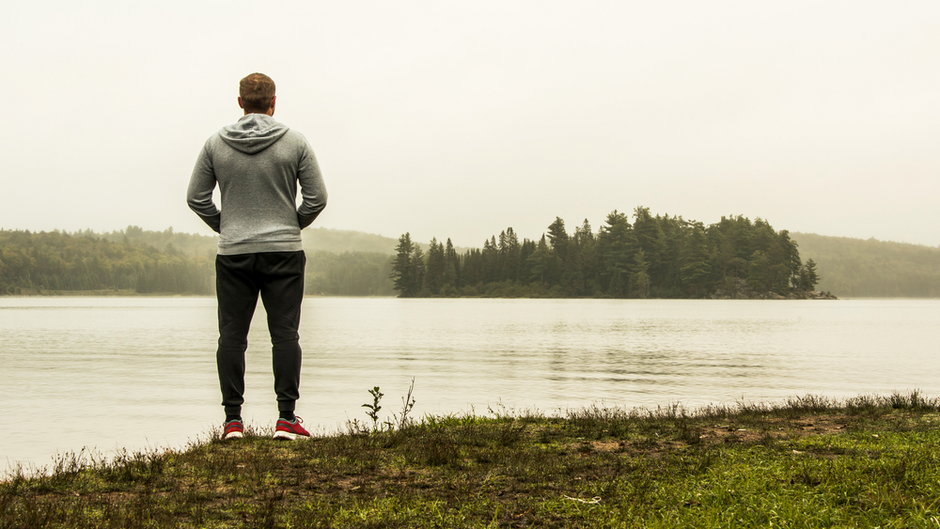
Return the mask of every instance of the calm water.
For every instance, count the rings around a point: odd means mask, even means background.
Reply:
[[[593,404],[628,407],[666,405],[677,402],[690,407],[743,400],[766,401],[807,393],[841,396],[920,389],[934,396],[940,392],[940,300],[762,301],[619,300],[402,300],[391,298],[307,298],[301,330],[305,357],[299,412],[313,432],[339,431],[349,418],[364,419],[369,387],[380,386],[385,394],[384,411],[397,412],[412,377],[415,381],[416,413],[487,413],[489,408],[536,409],[549,413]],[[0,298],[0,469],[20,463],[44,467],[55,453],[90,448],[105,456],[120,448],[178,447],[203,435],[222,419],[214,362],[215,300],[211,298],[8,298]],[[276,417],[267,333],[259,306],[249,343],[245,420],[259,426],[271,426]]]

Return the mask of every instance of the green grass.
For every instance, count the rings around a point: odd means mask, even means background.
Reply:
[[[599,408],[580,410],[559,418],[530,413],[517,415],[429,417],[401,428],[368,433],[352,428],[350,433],[289,444],[251,433],[237,442],[206,441],[177,452],[125,454],[111,461],[91,461],[76,455],[63,456],[45,475],[18,475],[0,485],[0,527],[142,527],[372,528],[533,527],[663,528],[690,527],[826,527],[940,528],[940,402],[915,394],[836,401],[808,396],[775,406],[748,405],[687,411],[677,407],[646,411]]]

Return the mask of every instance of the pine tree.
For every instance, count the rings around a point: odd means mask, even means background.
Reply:
[[[564,289],[567,278],[569,254],[569,237],[565,229],[564,221],[560,217],[556,217],[555,221],[548,226],[548,239],[551,258],[548,262],[548,266],[545,272],[546,282],[551,286],[562,286]]]
[[[390,277],[393,279],[395,289],[399,292],[399,297],[413,297],[418,295],[421,284],[416,275],[416,265],[414,261],[414,256],[415,252],[418,248],[412,241],[409,233],[404,233],[399,239]]]
[[[411,262],[411,274],[413,283],[417,291],[417,296],[428,296],[429,292],[424,289],[424,282],[426,271],[426,257],[419,245],[415,244],[413,248],[410,260]]]
[[[817,265],[814,259],[810,258],[800,269],[798,285],[797,284],[798,289],[808,293],[815,290],[816,285],[820,279],[816,269]]]
[[[499,253],[495,235],[489,239],[484,241],[482,256],[482,282],[487,283],[496,282],[500,280],[499,273]]]
[[[432,238],[428,251],[426,268],[423,280],[423,289],[428,295],[435,296],[440,295],[442,287],[444,283],[445,261],[445,251],[443,246],[438,242],[436,238]]]
[[[548,270],[553,257],[550,251],[544,233],[535,249],[528,259],[531,279],[541,284],[547,283],[548,277]]]
[[[712,289],[711,278],[711,266],[704,225],[699,222],[686,223],[684,239],[680,247],[680,254],[679,261],[682,290],[684,295],[698,298],[703,297]]]
[[[576,229],[573,239],[574,265],[575,294],[581,296],[590,296],[596,294],[597,288],[595,279],[597,275],[597,244],[589,222],[585,218],[582,225]]]
[[[633,256],[636,246],[636,240],[627,216],[615,210],[608,215],[597,237],[597,250],[599,262],[598,277],[601,286],[609,296],[618,298],[627,297],[627,286],[633,261]]]
[[[652,216],[648,208],[644,207],[637,207],[634,214],[635,218],[633,228],[638,244],[638,248],[644,251],[649,270],[649,274],[651,282],[651,290],[655,291],[667,285],[667,273],[665,253],[666,249],[666,239],[659,219]]]
[[[508,227],[507,229],[501,232],[498,245],[498,249],[500,265],[500,279],[514,281],[519,280],[521,247],[516,234],[512,227]]]
[[[565,229],[564,220],[557,216],[556,218],[548,227],[548,240],[551,246],[551,250],[557,255],[563,258],[567,250],[569,237]]]
[[[448,238],[446,242],[444,253],[444,262],[443,279],[442,294],[450,296],[457,294],[457,289],[459,286],[459,259],[450,238]]]

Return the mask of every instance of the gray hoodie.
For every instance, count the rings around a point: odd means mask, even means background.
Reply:
[[[264,114],[246,114],[233,125],[227,126],[207,140],[197,159],[188,188],[187,203],[213,230],[220,233],[218,253],[224,255],[302,250],[300,230],[311,224],[326,205],[327,194],[313,151],[303,136]],[[220,188],[221,212],[211,199],[216,184]],[[300,186],[302,201],[298,209],[296,199],[298,182]]]

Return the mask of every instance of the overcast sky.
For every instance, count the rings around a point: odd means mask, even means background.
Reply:
[[[331,198],[316,225],[396,236],[408,230],[419,240],[451,237],[456,245],[474,246],[509,225],[528,238],[537,238],[557,215],[572,229],[586,217],[597,230],[608,212],[644,205],[652,210],[710,223],[732,214],[766,218],[776,229],[940,245],[940,1],[667,1],[659,2],[534,0],[289,2],[191,1],[18,2],[5,7],[0,29],[5,124],[0,130],[0,229],[116,230],[130,225],[211,234],[185,204],[185,191],[197,152],[212,133],[238,118],[237,81],[255,70],[272,75],[278,86],[277,119],[305,134],[317,154]]]

